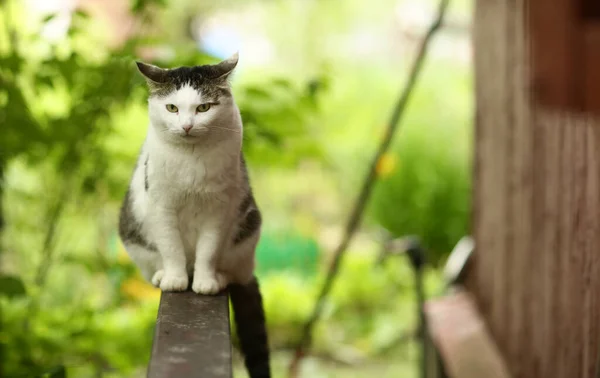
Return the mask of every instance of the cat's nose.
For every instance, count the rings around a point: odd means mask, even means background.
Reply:
[[[190,124],[191,125],[186,125],[182,126],[183,129],[186,133],[187,135],[192,128],[194,126]]]

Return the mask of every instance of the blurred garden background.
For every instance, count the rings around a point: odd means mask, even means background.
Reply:
[[[245,123],[245,149],[257,201],[263,213],[264,231],[258,250],[258,272],[265,304],[275,377],[284,377],[293,346],[313,306],[333,249],[338,244],[347,218],[405,80],[420,40],[435,14],[436,2],[429,0],[0,0],[0,346],[0,377],[143,377],[149,357],[160,292],[143,281],[117,240],[117,212],[147,128],[146,86],[134,67],[136,59],[168,67],[216,62],[239,50],[241,59],[231,83]],[[405,258],[379,259],[382,243],[390,237],[418,234],[428,251],[427,294],[436,296],[442,288],[440,269],[452,247],[469,230],[472,120],[471,1],[452,0],[444,26],[436,37],[390,152],[377,165],[378,181],[360,230],[352,242],[315,334],[313,350],[302,366],[302,377],[417,377],[416,305],[411,267]],[[236,360],[236,377],[246,377],[240,359]]]

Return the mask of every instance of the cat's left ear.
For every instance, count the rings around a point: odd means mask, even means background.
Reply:
[[[234,70],[238,63],[239,58],[239,54],[237,51],[235,54],[223,61],[213,66],[215,70],[216,74],[216,78],[227,78]]]
[[[158,84],[164,84],[169,83],[170,79],[168,75],[168,70],[152,65],[145,63],[137,61],[136,64],[140,72],[149,83]]]

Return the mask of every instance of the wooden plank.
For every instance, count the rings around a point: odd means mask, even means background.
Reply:
[[[442,358],[445,373],[451,378],[507,378],[511,376],[496,346],[486,328],[483,320],[477,310],[472,297],[463,290],[441,298],[429,301],[425,304],[425,312],[430,336]]]
[[[526,229],[527,217],[527,204],[522,204],[521,185],[521,172],[522,168],[520,150],[525,140],[521,140],[519,127],[516,123],[515,105],[515,86],[513,82],[517,66],[518,52],[515,46],[518,20],[515,14],[515,7],[504,1],[505,11],[498,23],[502,26],[502,43],[505,47],[504,58],[501,69],[506,86],[503,93],[498,93],[498,104],[504,116],[501,127],[506,130],[505,140],[499,140],[498,153],[497,159],[505,160],[505,173],[503,181],[498,181],[497,185],[503,188],[501,195],[505,204],[504,209],[504,235],[500,234],[504,241],[504,248],[500,252],[503,256],[504,263],[501,269],[495,271],[497,286],[503,286],[503,298],[495,311],[500,320],[496,322],[493,332],[500,349],[512,362],[510,368],[512,373],[518,372],[521,367],[522,354],[519,353],[519,345],[514,345],[514,335],[520,326],[521,312],[513,311],[515,301],[519,301],[523,290],[518,286],[520,281],[520,270],[514,267],[523,266],[523,261],[526,256],[518,250],[518,240],[519,226]]]
[[[587,211],[587,218],[584,222],[585,226],[585,249],[586,259],[584,263],[584,269],[583,279],[585,283],[583,318],[582,324],[583,330],[585,351],[583,364],[585,377],[598,377],[600,373],[598,362],[600,338],[600,326],[598,320],[600,316],[600,259],[597,252],[598,245],[600,245],[600,221],[596,211]],[[589,209],[600,209],[600,157],[598,152],[600,147],[600,131],[597,125],[599,120],[590,120],[586,126],[587,160],[587,204]]]
[[[600,109],[600,21],[586,23],[574,17],[575,1],[518,0],[514,1],[481,0],[476,3],[474,26],[477,110],[474,197],[474,235],[478,248],[473,257],[472,274],[464,280],[474,294],[499,349],[510,363],[511,373],[518,377],[531,378],[596,377],[599,369],[600,317],[600,218],[597,214],[600,207],[600,120],[581,114],[578,110]],[[540,102],[530,101],[529,92]]]
[[[540,200],[534,193],[534,186],[540,178],[541,170],[534,168],[534,154],[539,153],[539,141],[535,141],[535,129],[529,111],[529,99],[523,87],[525,72],[523,57],[526,48],[518,32],[511,42],[515,45],[515,57],[511,65],[515,74],[513,78],[514,85],[510,95],[514,102],[510,110],[514,132],[513,153],[510,157],[512,163],[509,175],[511,184],[507,196],[511,211],[507,220],[512,226],[507,253],[510,257],[505,272],[505,279],[509,282],[507,290],[510,300],[507,311],[508,323],[507,331],[508,343],[506,348],[511,355],[511,372],[516,376],[535,377],[536,364],[529,363],[535,359],[536,326],[533,314],[540,298],[536,291],[539,287],[540,268],[536,260],[540,248],[533,243],[534,229],[534,205]],[[518,31],[522,28],[516,11],[512,17],[519,22],[512,26]]]
[[[585,258],[585,214],[589,212],[588,205],[586,201],[587,178],[586,161],[586,129],[583,117],[577,115],[566,126],[573,132],[571,159],[571,202],[570,210],[572,214],[570,229],[572,236],[569,251],[569,289],[570,310],[568,318],[564,320],[570,325],[568,335],[570,350],[569,360],[571,365],[569,372],[570,376],[583,377],[584,340],[582,322],[585,299],[584,295],[585,287],[583,262]]]
[[[480,309],[490,323],[491,330],[495,337],[503,338],[503,334],[495,332],[505,327],[505,319],[502,309],[506,307],[506,295],[503,277],[505,264],[506,239],[505,235],[508,224],[506,221],[507,205],[505,198],[506,184],[506,145],[510,130],[503,105],[508,99],[505,63],[507,47],[505,40],[504,25],[498,20],[506,20],[506,2],[498,0],[476,3],[474,34],[475,46],[485,46],[485,53],[475,53],[475,74],[477,121],[476,128],[476,139],[477,179],[474,183],[476,216],[473,232],[477,247],[477,297]]]
[[[532,157],[534,146],[532,138],[533,126],[530,121],[528,93],[524,89],[524,84],[528,71],[524,57],[528,47],[524,38],[523,9],[515,4],[507,3],[506,18],[501,22],[504,26],[504,43],[507,49],[504,69],[508,84],[507,93],[499,97],[498,101],[503,103],[506,118],[505,127],[511,129],[511,137],[507,143],[504,159],[508,160],[506,182],[507,189],[504,194],[508,205],[506,219],[508,231],[506,235],[506,262],[502,277],[505,282],[507,302],[504,309],[505,327],[496,332],[505,335],[500,348],[510,362],[510,371],[516,376],[524,376],[531,365],[526,363],[528,356],[532,354],[533,330],[527,325],[532,304],[530,278],[536,272],[530,268],[532,225],[532,206],[533,202],[532,185],[535,172],[532,168]]]
[[[565,321],[569,313],[568,302],[568,250],[570,243],[569,227],[571,223],[569,207],[570,187],[568,180],[568,173],[571,168],[569,160],[571,143],[570,138],[571,134],[564,126],[558,115],[554,114],[558,122],[555,127],[559,130],[559,146],[556,152],[560,158],[558,168],[558,186],[559,194],[556,205],[560,216],[558,220],[556,253],[557,259],[557,277],[554,277],[553,284],[554,290],[552,294],[557,302],[556,311],[552,322],[556,332],[555,339],[556,344],[552,346],[553,352],[552,370],[555,377],[568,377],[568,361],[566,361],[569,346],[564,338],[568,331],[568,326]]]
[[[537,113],[534,120],[536,131],[535,140],[541,145],[541,151],[535,155],[535,165],[542,173],[543,181],[535,182],[536,197],[543,201],[536,208],[537,215],[534,226],[535,237],[541,251],[538,263],[541,270],[538,311],[537,326],[541,335],[538,346],[542,361],[540,376],[550,378],[556,376],[556,370],[552,364],[556,359],[556,345],[560,344],[556,325],[557,315],[559,311],[558,290],[554,285],[560,285],[559,266],[560,250],[558,246],[558,239],[560,214],[557,204],[560,196],[559,179],[559,169],[562,156],[558,153],[561,139],[559,124],[553,121],[554,117],[547,116]]]
[[[227,378],[232,377],[230,332],[229,323],[229,306],[227,293],[223,293],[213,296],[204,296],[188,291],[177,293],[162,293],[155,331],[151,360],[148,373],[149,378]]]

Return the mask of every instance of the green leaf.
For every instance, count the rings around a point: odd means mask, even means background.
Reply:
[[[13,298],[26,295],[26,291],[24,285],[21,280],[17,277],[13,276],[0,276],[0,294],[8,297],[9,298]]]

